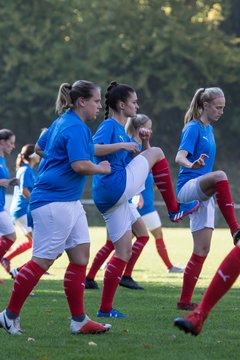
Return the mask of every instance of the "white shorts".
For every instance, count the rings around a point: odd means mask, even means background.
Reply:
[[[215,225],[215,201],[213,196],[209,199],[201,202],[200,206],[197,211],[192,214],[189,215],[190,221],[190,226],[191,232],[193,232],[201,230],[205,228],[210,228],[214,229]]]
[[[80,201],[74,201],[72,202],[57,202],[51,203],[33,210],[32,212],[33,222],[33,256],[46,259],[56,259],[64,250],[76,247],[78,245],[86,243],[90,243],[90,239],[86,214]]]
[[[15,233],[15,229],[12,218],[7,210],[4,210],[0,212],[0,236],[8,235],[11,234]]]
[[[144,223],[149,231],[152,231],[160,227],[162,227],[162,225],[160,217],[157,211],[154,211],[147,214],[143,215],[142,214],[142,218],[144,222]]]
[[[185,183],[179,192],[177,198],[179,202],[184,203],[190,202],[195,200],[204,201],[209,199],[209,197],[205,194],[203,192],[200,187],[199,181],[200,183],[201,176],[194,179],[189,180],[187,183]]]
[[[127,165],[126,170],[126,186],[125,190],[123,194],[116,204],[106,212],[103,215],[110,238],[113,243],[119,240],[127,231],[131,230],[133,224],[140,216],[140,215],[134,205],[127,201],[132,198],[137,194],[141,193],[145,188],[145,182],[150,170],[149,168],[149,164],[146,158],[140,154],[136,157]]]
[[[183,186],[179,192],[177,197],[179,202],[183,203],[188,202],[195,200],[201,201],[201,204],[198,210],[189,216],[190,220],[190,226],[191,232],[199,231],[205,228],[210,228],[214,229],[215,223],[215,202],[214,197],[209,197],[201,190],[199,182],[200,182],[201,176],[200,177],[190,180],[186,183]]]
[[[17,225],[23,233],[25,235],[26,235],[31,232],[32,232],[32,228],[28,226],[27,215],[24,215],[14,220],[15,225]]]

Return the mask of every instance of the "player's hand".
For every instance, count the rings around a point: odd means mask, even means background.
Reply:
[[[98,166],[100,171],[98,172],[101,174],[110,174],[111,170],[111,167],[109,162],[107,161],[103,161],[99,163]]]
[[[137,143],[135,142],[125,142],[127,143],[122,143],[122,147],[124,151],[125,150],[129,152],[138,153],[139,153],[139,148]]]
[[[139,137],[143,140],[149,140],[151,136],[152,132],[150,129],[144,128],[140,128],[139,131]]]
[[[195,160],[192,164],[191,168],[193,169],[197,169],[205,166],[205,159],[209,157],[207,154],[201,154],[199,158],[200,159]]]
[[[13,179],[9,179],[9,186],[15,186],[20,184],[20,183],[19,179],[15,178],[11,178]]]

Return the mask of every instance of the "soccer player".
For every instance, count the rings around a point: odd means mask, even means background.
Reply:
[[[99,86],[91,82],[83,80],[78,80],[72,85],[65,83],[60,86],[56,106],[56,110],[59,116],[39,139],[34,150],[43,156],[39,168],[38,174],[30,200],[31,212],[33,220],[33,258],[22,267],[15,279],[12,293],[7,308],[0,313],[0,326],[12,335],[21,335],[22,331],[20,327],[19,314],[25,301],[42,276],[61,254],[66,251],[69,261],[64,278],[64,289],[71,315],[70,328],[71,333],[78,334],[101,333],[110,329],[111,325],[94,322],[85,314],[84,305],[84,284],[86,268],[88,262],[90,245],[88,225],[85,213],[80,201],[85,186],[86,176],[98,173],[109,174],[111,170],[108,161],[99,162],[99,164],[94,164],[91,160],[93,155],[96,150],[92,141],[92,134],[86,122],[95,119],[101,107],[101,92]]]
[[[26,240],[21,243],[6,254],[2,260],[2,264],[5,268],[8,273],[11,273],[11,269],[10,262],[13,258],[22,253],[26,251],[32,247],[32,229],[28,225],[28,219],[27,214],[29,210],[29,204],[30,194],[33,188],[34,183],[35,179],[35,175],[34,166],[39,163],[40,158],[34,151],[35,144],[27,144],[22,147],[21,151],[18,155],[16,161],[16,177],[19,181],[19,184],[14,187],[13,197],[10,209],[10,213],[15,223],[23,233],[26,238]],[[17,270],[13,268],[14,272]]]
[[[93,139],[95,144],[111,144],[123,142],[122,150],[107,156],[96,156],[96,161],[108,160],[111,165],[111,173],[108,175],[95,175],[93,178],[93,198],[97,207],[102,214],[105,221],[110,238],[114,246],[115,254],[108,264],[105,272],[103,289],[100,308],[97,314],[98,317],[108,317],[125,318],[124,314],[112,307],[114,295],[124,270],[132,254],[132,225],[136,220],[132,213],[129,201],[133,196],[144,190],[144,185],[149,172],[152,169],[154,180],[163,197],[168,210],[171,221],[178,221],[185,216],[197,209],[199,205],[198,200],[187,204],[179,204],[176,199],[172,184],[168,163],[162,150],[157,147],[150,147],[149,143],[150,131],[142,128],[140,136],[143,142],[142,151],[139,155],[138,145],[132,141],[126,133],[124,127],[128,118],[135,116],[138,109],[137,95],[134,89],[128,85],[112,82],[109,86],[105,95],[105,116],[106,120],[101,123],[96,132]],[[130,144],[129,149],[132,145],[132,150],[127,149],[125,144]],[[113,115],[108,117],[110,109]]]
[[[189,314],[182,318],[176,318],[173,324],[180,329],[195,336],[199,335],[202,330],[204,323],[212,309],[221,298],[227,293],[234,283],[238,277],[240,273],[240,241],[238,241],[236,246],[232,250],[225,258],[219,267],[216,273],[206,291],[201,302],[195,310]]]
[[[212,125],[218,121],[223,113],[225,105],[225,99],[223,91],[217,87],[201,88],[196,91],[191,102],[190,106],[185,115],[185,125],[183,129],[179,148],[176,157],[176,161],[180,168],[177,185],[178,200],[181,202],[186,202],[198,199],[202,203],[197,211],[190,215],[190,224],[193,240],[193,252],[184,272],[182,291],[177,307],[180,310],[193,310],[198,305],[191,300],[193,292],[210,248],[212,233],[214,228],[215,206],[214,196],[215,196],[219,207],[229,227],[235,244],[240,237],[240,228],[236,216],[228,179],[226,173],[220,170],[213,171],[213,167],[215,159],[216,147]]]
[[[0,132],[0,261],[5,269],[3,258],[5,254],[12,246],[16,239],[16,234],[12,219],[9,213],[5,208],[5,202],[6,190],[9,186],[13,186],[17,185],[19,181],[16,179],[9,179],[9,171],[6,163],[5,156],[10,154],[15,147],[15,135],[11,130],[7,129],[1,129]],[[3,282],[1,279],[1,283]]]
[[[146,180],[145,184],[145,188],[143,192],[139,195],[135,197],[137,208],[147,228],[155,238],[155,242],[157,250],[159,255],[163,261],[167,268],[169,273],[183,273],[184,269],[174,266],[170,260],[163,238],[162,226],[160,217],[154,205],[154,182],[152,173],[150,172]],[[138,143],[141,148],[142,143],[138,133],[141,128],[146,128],[152,131],[152,123],[151,119],[147,116],[143,114],[137,114],[134,118],[129,118],[126,124],[125,129],[128,135]],[[124,277],[127,273],[128,276],[128,265],[120,282],[125,281]],[[136,241],[136,252],[138,248]]]
[[[130,203],[131,210],[136,221],[132,225],[132,231],[133,235],[136,239],[133,245],[132,251],[132,255],[128,262],[127,269],[128,273],[120,279],[119,285],[130,289],[137,290],[142,290],[145,288],[132,278],[132,272],[137,260],[141,253],[149,238],[148,232],[146,227],[141,217],[134,204]],[[95,277],[98,271],[104,263],[109,257],[114,252],[114,247],[112,242],[109,238],[108,232],[106,242],[99,250],[95,256],[90,268],[87,274],[85,281],[85,289],[99,289],[98,283],[96,282]]]

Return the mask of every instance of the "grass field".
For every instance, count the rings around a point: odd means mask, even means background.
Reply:
[[[62,280],[67,260],[65,255],[58,259],[50,271],[50,276],[45,275],[35,289],[35,295],[28,298],[21,314],[21,325],[25,333],[19,337],[8,336],[2,329],[0,333],[0,360],[54,360],[74,360],[78,359],[91,360],[146,360],[162,359],[167,360],[209,360],[238,359],[237,355],[239,340],[239,320],[240,300],[239,280],[232,289],[217,305],[207,321],[203,333],[197,338],[185,334],[173,327],[173,319],[185,313],[176,310],[176,305],[180,292],[182,280],[182,275],[176,274],[168,274],[156,251],[153,239],[151,238],[137,264],[134,274],[134,278],[145,287],[144,291],[135,291],[119,287],[113,305],[127,315],[128,319],[111,319],[107,321],[113,325],[112,329],[109,333],[100,335],[71,335],[69,331],[69,314],[63,290]],[[217,267],[226,254],[232,247],[231,235],[227,229],[215,230],[211,250],[196,288],[193,301],[198,302],[209,283]],[[176,265],[185,266],[192,250],[192,242],[191,235],[188,229],[168,229],[164,229],[165,240],[172,262]],[[97,290],[85,290],[85,305],[86,311],[92,319],[97,320],[96,315],[100,301],[101,291]],[[0,277],[6,281],[0,287],[0,310],[6,306],[12,287],[12,281],[4,271],[0,268]],[[91,254],[91,260],[99,248],[105,241],[105,228],[91,228],[92,247]],[[32,252],[28,251],[24,256],[20,256],[12,261],[12,267],[17,266],[29,259]],[[100,270],[96,279],[102,287],[103,270]]]

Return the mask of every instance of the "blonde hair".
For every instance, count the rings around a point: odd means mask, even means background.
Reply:
[[[92,82],[84,80],[77,80],[72,86],[68,83],[64,83],[60,85],[55,108],[58,115],[60,115],[64,113],[67,109],[72,109],[76,107],[76,102],[79,97],[81,97],[87,99],[91,98],[95,89],[100,88],[98,85]]]
[[[136,116],[129,118],[128,119],[125,126],[125,130],[127,134],[131,137],[132,137],[136,134],[136,130],[148,122],[150,119],[147,115],[141,114],[137,114]]]
[[[223,92],[220,88],[216,87],[212,87],[210,88],[200,88],[196,91],[192,100],[189,108],[186,113],[184,118],[184,122],[185,124],[194,119],[196,120],[199,119],[202,113],[203,109],[203,103],[206,102],[210,102],[214,100],[215,98],[220,97],[224,97],[224,93]]]

